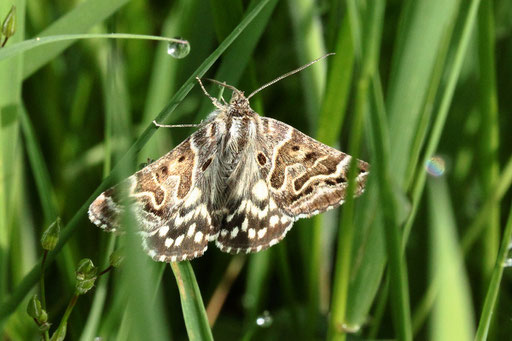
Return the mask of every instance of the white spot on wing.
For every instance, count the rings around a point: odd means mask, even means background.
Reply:
[[[237,235],[239,231],[239,229],[240,228],[236,227],[231,231],[230,238],[232,239],[236,238]]]
[[[268,195],[268,189],[266,184],[264,180],[260,179],[253,187],[252,189],[252,193],[255,198],[260,201],[267,199]]]
[[[169,230],[169,226],[166,225],[162,226],[159,230],[159,236],[164,238],[165,234],[166,236]]]
[[[255,229],[251,228],[250,228],[248,232],[248,237],[249,239],[253,239],[255,237],[256,233]]]
[[[262,229],[257,232],[258,236],[258,240],[259,239],[263,238],[267,231],[267,228],[266,227]]]
[[[167,238],[165,241],[165,245],[167,248],[171,247],[174,241],[172,238]]]
[[[199,231],[195,234],[194,241],[196,243],[200,243],[202,241],[203,237],[203,233],[200,231]]]
[[[273,227],[279,222],[279,217],[277,215],[273,215],[270,219],[270,226]]]
[[[196,223],[193,223],[189,228],[187,233],[187,237],[189,237],[189,238],[193,236],[195,231]]]
[[[249,219],[245,218],[241,226],[241,230],[245,232],[247,231],[248,225],[248,220]]]
[[[184,238],[184,234],[180,235],[177,239],[176,237],[175,246],[179,247],[181,244]]]

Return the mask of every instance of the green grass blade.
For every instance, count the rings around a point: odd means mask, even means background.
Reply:
[[[91,202],[108,186],[113,184],[115,179],[119,178],[119,173],[127,168],[131,168],[130,161],[133,156],[139,151],[155,132],[157,128],[151,123],[144,131],[114,168],[112,172],[101,184],[70,220],[63,230],[58,244],[47,260],[48,264],[52,262],[55,257],[75,231],[79,225],[79,223],[86,215],[87,210]],[[219,46],[197,69],[193,74],[175,94],[168,105],[157,115],[156,120],[162,123],[172,113],[177,106],[189,92],[196,83],[195,76],[202,77],[213,64],[222,54],[245,29],[265,6],[268,4],[269,0],[263,0],[256,5],[242,20],[232,32]],[[0,305],[0,322],[4,320],[16,307],[38,280],[40,275],[40,262],[38,262],[25,277],[16,289]]]
[[[34,227],[30,220],[19,213],[28,207],[23,199],[25,182],[23,177],[24,167],[22,145],[20,135],[19,113],[22,105],[22,77],[23,59],[21,55],[8,62],[0,60],[0,297],[5,297],[11,288],[16,286],[25,271],[26,264],[34,261],[34,253],[29,245]],[[25,1],[21,0],[0,3],[0,17],[2,22],[12,6],[16,6],[16,31],[4,48],[24,39],[25,31]],[[19,309],[6,326],[6,321],[0,319],[0,330],[10,330],[15,336],[15,324],[21,320],[22,327],[17,330],[26,330],[27,324],[20,318],[25,313],[24,309]],[[5,338],[12,338],[6,332]]]
[[[431,227],[431,268],[433,280],[439,282],[439,289],[432,314],[431,336],[433,340],[471,340],[474,334],[473,311],[469,282],[464,267],[464,262],[457,239],[455,221],[445,179],[436,179],[429,182],[429,204]]]
[[[180,294],[183,313],[187,330],[188,338],[193,341],[198,340],[213,340],[202,298],[192,267],[188,261],[176,263],[171,263],[171,267],[175,276]]]

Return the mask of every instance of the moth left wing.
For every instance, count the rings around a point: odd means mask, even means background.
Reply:
[[[204,183],[208,177],[209,165],[215,155],[216,143],[208,143],[212,137],[208,133],[213,129],[208,123],[163,157],[139,171],[114,187],[102,193],[89,207],[89,217],[92,222],[107,231],[116,231],[121,229],[121,220],[127,205],[131,205],[143,239],[143,245],[146,251],[154,260],[166,262],[194,258],[203,254],[206,249],[210,232],[214,229]]]

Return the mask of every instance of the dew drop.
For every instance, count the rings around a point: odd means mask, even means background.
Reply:
[[[427,172],[431,175],[435,177],[439,177],[443,175],[445,171],[446,167],[445,161],[442,157],[438,156],[432,156],[426,163],[425,167]]]
[[[189,54],[190,50],[190,44],[185,40],[179,37],[174,38],[177,39],[184,41],[182,42],[171,42],[168,44],[167,53],[173,57],[177,59],[181,59],[186,57]]]
[[[273,321],[273,319],[269,312],[268,311],[264,311],[262,315],[258,316],[256,319],[256,323],[259,327],[266,328],[270,327]]]

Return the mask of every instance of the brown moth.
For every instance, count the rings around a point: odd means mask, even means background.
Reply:
[[[217,108],[199,127],[193,134],[164,156],[134,174],[118,185],[102,193],[90,206],[88,213],[90,221],[108,232],[121,230],[120,221],[125,208],[118,197],[119,186],[126,186],[133,210],[139,226],[144,248],[155,261],[172,262],[192,259],[203,255],[210,241],[214,241],[221,251],[234,254],[256,252],[269,248],[283,239],[296,220],[314,215],[343,204],[348,183],[347,177],[351,156],[321,143],[284,123],[267,117],[262,117],[250,107],[249,98],[265,87],[316,62],[320,58],[263,86],[248,96],[234,87],[222,84],[233,91],[230,103],[221,103],[207,94],[199,80],[201,86]],[[357,159],[357,169],[355,196],[359,196],[364,190],[370,166],[366,162]]]

